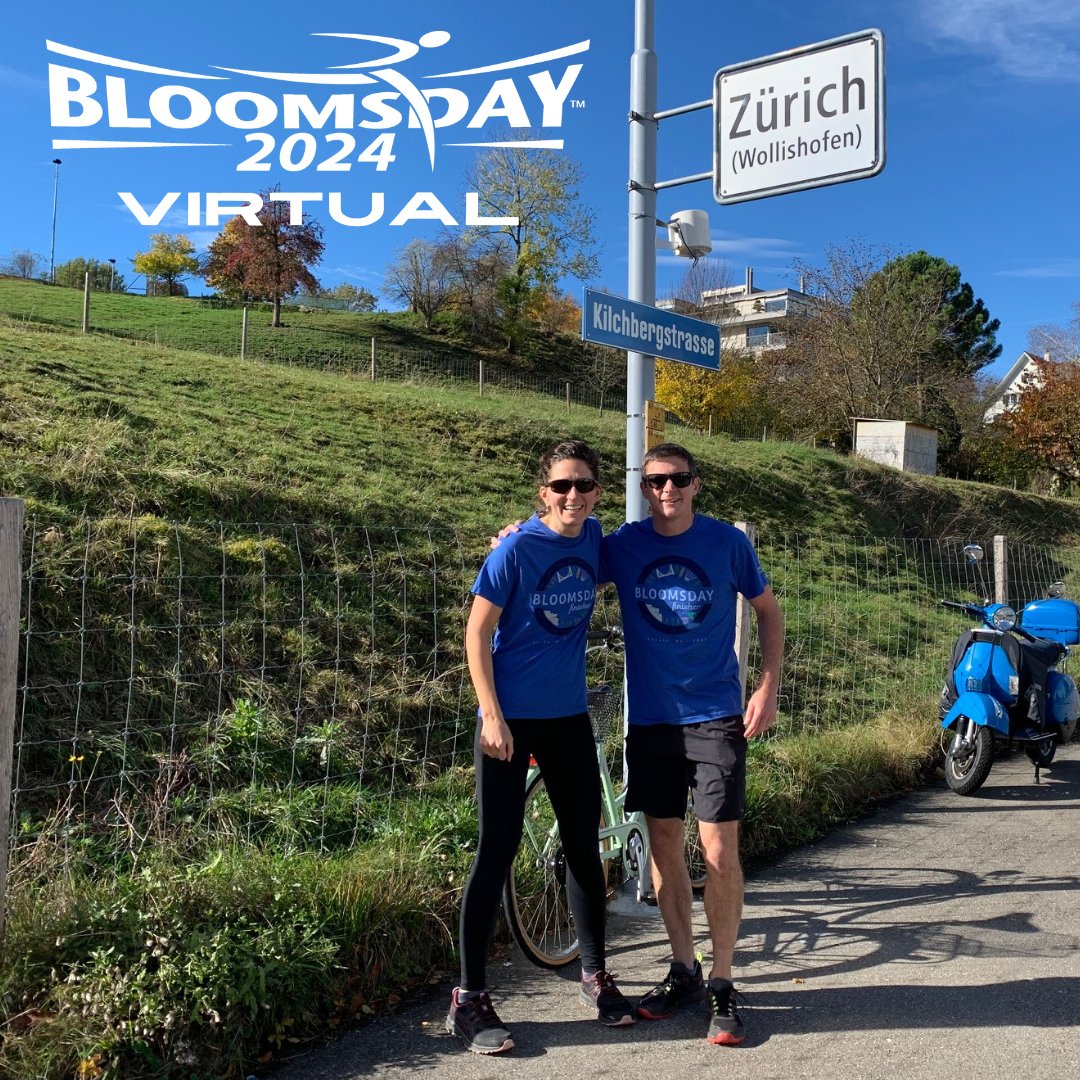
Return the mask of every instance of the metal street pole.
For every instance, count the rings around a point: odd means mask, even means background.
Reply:
[[[108,259],[110,266],[109,292],[112,293],[116,260],[115,258]]]
[[[655,262],[657,131],[656,113],[658,76],[657,59],[655,52],[655,0],[635,0],[635,47],[630,66],[630,130],[628,256],[628,299],[651,305],[655,303]],[[653,397],[655,380],[654,358],[650,355],[627,351],[626,521],[640,520],[646,516],[646,502],[640,491],[640,483],[645,434],[644,402]]]
[[[55,248],[58,190],[59,168],[62,163],[61,159],[53,159],[54,169],[54,186],[52,216],[51,244],[50,251],[50,282],[55,283]]]

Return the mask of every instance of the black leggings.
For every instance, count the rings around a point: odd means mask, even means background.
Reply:
[[[480,832],[477,854],[464,890],[460,922],[461,988],[468,991],[486,990],[486,958],[503,886],[522,836],[526,774],[531,754],[539,763],[557,820],[567,864],[567,894],[581,948],[582,970],[591,974],[605,967],[604,935],[606,891],[597,838],[600,821],[600,781],[591,726],[586,713],[566,718],[507,720],[514,742],[513,757],[508,763],[480,753],[478,724],[475,751]]]

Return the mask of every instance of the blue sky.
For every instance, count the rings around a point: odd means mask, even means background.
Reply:
[[[516,6],[490,0],[456,3],[321,0],[317,7],[267,0],[256,7],[191,0],[178,8],[116,0],[106,6],[65,3],[9,5],[0,52],[0,114],[6,139],[0,257],[19,247],[49,255],[55,157],[61,157],[55,259],[112,257],[132,281],[131,258],[153,231],[182,231],[204,246],[218,229],[186,224],[186,193],[256,191],[277,182],[285,190],[323,193],[324,201],[308,205],[326,228],[326,254],[316,273],[328,287],[346,280],[379,291],[383,269],[398,248],[417,236],[434,236],[443,226],[429,219],[390,224],[418,191],[431,191],[456,221],[465,221],[464,174],[477,150],[449,144],[493,138],[508,118],[469,128],[495,80],[512,78],[530,123],[539,124],[543,99],[528,77],[546,69],[553,97],[568,66],[583,65],[543,136],[557,138],[581,165],[602,251],[598,285],[625,296],[628,63],[633,37],[633,0],[556,0]],[[777,0],[733,4],[656,0],[661,109],[708,99],[717,68],[874,26],[885,34],[887,78],[887,165],[878,177],[736,205],[717,206],[706,182],[661,192],[658,214],[694,207],[709,210],[714,254],[726,259],[736,280],[749,265],[764,288],[796,283],[793,262],[819,263],[828,244],[855,239],[901,251],[923,248],[956,264],[1001,323],[1002,356],[989,373],[1000,375],[1026,346],[1031,326],[1067,322],[1080,295],[1080,256],[1075,199],[1080,105],[1080,8],[1071,0],[911,0],[888,2]],[[112,125],[50,126],[49,62],[94,76],[93,101],[105,102],[105,76],[123,81],[129,120],[150,117],[149,92],[166,85],[183,85],[188,102],[252,90],[279,102],[286,91],[320,100],[343,87],[236,73],[333,73],[358,78],[345,89],[358,95],[443,87],[451,92],[431,114],[457,103],[465,115],[456,126],[357,129],[354,157],[373,140],[392,131],[395,160],[380,172],[371,161],[340,171],[317,170],[317,164],[345,144],[318,133],[311,165],[294,171],[237,171],[237,165],[267,142],[214,119],[190,129],[119,127],[115,100]],[[711,168],[711,115],[708,111],[664,121],[659,134],[659,178],[696,174]],[[55,149],[54,138],[224,143],[205,147]],[[140,225],[118,194],[126,190],[149,209],[171,190],[185,193],[157,226]],[[384,193],[384,216],[367,226],[332,223],[326,199],[336,190],[346,215],[364,216],[375,191]],[[661,254],[657,289],[671,285],[686,265]],[[488,73],[474,70],[551,52],[563,56]],[[167,76],[74,55],[73,51],[179,73]],[[263,129],[273,140],[272,161],[288,134],[278,122]]]

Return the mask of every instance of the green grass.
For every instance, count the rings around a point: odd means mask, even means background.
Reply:
[[[496,363],[506,372],[542,372],[544,380],[559,384],[581,369],[585,353],[580,342],[566,336],[527,332],[515,354],[507,354],[502,343],[471,340],[451,316],[439,317],[432,332],[426,330],[420,317],[406,312],[355,313],[340,311],[285,309],[282,328],[271,328],[271,304],[250,304],[245,356],[308,367],[327,366],[366,374],[370,370],[371,344],[376,340],[379,377],[390,377],[406,362],[427,364],[437,369],[474,367],[478,355]],[[185,350],[201,351],[235,358],[241,354],[242,310],[206,298],[154,297],[94,292],[91,297],[90,326],[94,332]],[[81,329],[83,317],[83,291],[0,276],[0,314],[30,324]]]
[[[34,637],[30,670],[40,685],[25,714],[25,776],[60,787],[60,805],[24,795],[0,994],[0,1076],[84,1076],[227,1077],[289,1040],[328,1031],[452,962],[454,906],[476,834],[465,738],[430,763],[391,726],[412,713],[440,747],[468,726],[469,705],[452,692],[462,661],[458,632],[468,583],[496,527],[530,511],[537,454],[555,439],[573,434],[600,447],[607,486],[598,514],[609,528],[623,518],[624,420],[528,393],[478,392],[474,385],[391,383],[49,328],[77,293],[0,281],[0,312],[23,299],[22,319],[0,321],[0,494],[22,496],[36,524],[34,628],[89,626],[96,642],[84,655],[70,634]],[[937,593],[935,573],[897,556],[901,539],[1001,534],[1065,545],[1080,535],[1080,505],[996,488],[908,475],[792,444],[730,442],[679,431],[704,466],[703,511],[757,524],[767,566],[775,572],[789,621],[785,734],[752,750],[746,852],[758,858],[807,840],[921,778],[935,743],[930,697],[914,690],[940,673],[953,624],[923,618]],[[144,337],[193,327],[190,338],[221,346],[225,315],[184,301],[95,295],[95,309]],[[363,593],[364,573],[394,567],[414,608]],[[177,624],[183,611],[189,680],[169,682],[177,645],[154,629]],[[290,629],[296,599],[288,584],[305,572],[306,637]],[[64,747],[77,709],[88,757],[72,764]],[[361,788],[350,775],[363,751],[387,766]],[[126,787],[83,784],[73,767],[125,778]],[[255,610],[275,630],[265,639],[241,626],[241,614]],[[346,670],[326,677],[339,631],[348,643]],[[194,959],[180,972],[161,939],[184,942]],[[888,713],[873,704],[889,689],[916,706]],[[261,664],[277,673],[254,687],[242,673]],[[221,580],[227,577],[230,624],[221,630]],[[323,328],[364,317],[319,315]],[[223,685],[215,673],[219,664],[242,674]],[[133,589],[141,606],[136,626],[128,618]],[[109,688],[131,684],[132,706]],[[366,556],[361,538],[388,543]]]

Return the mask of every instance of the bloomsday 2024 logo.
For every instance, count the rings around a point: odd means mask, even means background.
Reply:
[[[421,138],[434,175],[439,142],[446,147],[564,149],[563,138],[484,140],[483,128],[492,122],[526,134],[559,132],[567,108],[583,108],[584,102],[570,95],[584,65],[565,61],[588,52],[588,40],[547,52],[476,67],[417,76],[399,70],[419,55],[446,46],[450,33],[436,29],[414,41],[359,33],[324,33],[311,36],[346,39],[380,55],[315,72],[261,71],[213,65],[210,73],[182,71],[90,52],[48,40],[47,50],[65,62],[49,62],[50,111],[54,151],[100,150],[128,153],[207,146],[239,154],[236,173],[267,173],[273,166],[289,173],[384,173],[394,164],[399,139]],[[237,215],[256,226],[263,197],[250,191],[157,193],[147,202],[129,190],[117,194],[140,224],[155,227],[184,197],[189,225],[217,226]],[[348,205],[341,191],[276,191],[268,197],[289,203],[291,222],[298,225],[306,209],[324,200],[331,219],[345,226],[369,226],[387,215],[384,192],[352,190],[347,197],[364,205]],[[434,191],[416,191],[388,222],[394,227],[416,220],[436,220],[449,227],[460,223]],[[465,192],[464,225],[497,227],[516,224],[516,219],[481,216],[479,192]],[[225,138],[229,141],[208,141],[200,129]]]

